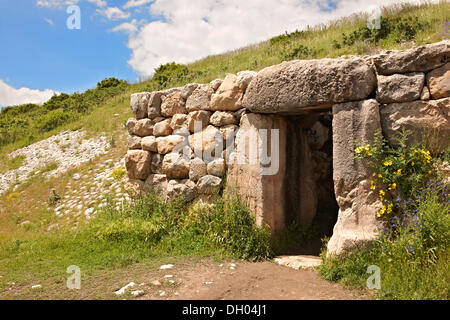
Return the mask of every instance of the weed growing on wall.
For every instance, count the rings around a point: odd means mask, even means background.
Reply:
[[[411,133],[404,129],[396,138],[398,147],[394,148],[390,147],[388,143],[379,130],[375,135],[374,144],[360,145],[355,148],[356,159],[369,162],[372,170],[371,189],[378,193],[380,201],[385,205],[378,213],[378,218],[388,218],[404,209],[402,206],[402,199],[406,199],[411,197],[415,191],[425,185],[428,180],[432,178],[433,166],[433,158],[429,150],[424,147],[420,147],[416,144],[408,145],[408,137]]]

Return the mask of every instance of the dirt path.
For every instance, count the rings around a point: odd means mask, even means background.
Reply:
[[[91,276],[86,275],[82,277],[80,290],[69,290],[66,286],[66,274],[64,269],[60,276],[43,279],[35,279],[31,282],[18,284],[4,283],[0,280],[0,299],[29,299],[36,300],[71,299],[80,300],[105,299],[183,300],[324,300],[333,299],[340,300],[371,299],[371,295],[367,291],[361,290],[349,289],[337,284],[330,283],[320,278],[316,271],[308,270],[297,270],[268,261],[259,263],[241,262],[218,262],[208,258],[168,258],[161,260],[151,260],[112,270],[108,270]],[[121,295],[116,295],[115,292],[130,283],[135,283]],[[161,270],[160,266],[167,264],[173,264],[173,268]],[[32,285],[40,285],[40,289],[33,289]],[[139,291],[139,295],[135,296],[131,293]]]
[[[170,273],[180,283],[177,287],[167,292],[167,296],[163,297],[151,294],[144,295],[139,299],[174,299],[217,300],[244,300],[248,299],[261,300],[287,300],[348,299],[370,299],[370,297],[359,290],[352,290],[345,288],[340,285],[327,282],[320,278],[317,273],[311,270],[297,270],[270,262],[253,263],[245,262],[240,262],[232,264],[228,263],[221,264],[209,261],[202,261],[192,265],[178,265],[172,270],[167,270],[162,273]]]

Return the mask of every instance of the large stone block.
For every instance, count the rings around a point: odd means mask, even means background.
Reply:
[[[378,75],[378,87],[376,93],[376,98],[378,102],[383,103],[403,102],[412,101],[419,99],[424,85],[425,78],[425,74],[421,72],[415,72],[417,73],[400,74],[396,74],[389,76]]]
[[[164,159],[164,155],[163,154],[155,153],[152,155],[151,166],[151,172],[155,173],[156,174],[163,174],[162,164]]]
[[[192,181],[187,179],[181,180],[170,180],[168,183],[166,196],[168,200],[172,200],[178,197],[182,196],[186,201],[190,201],[194,200],[197,195],[197,188],[196,184]]]
[[[130,135],[134,135],[142,137],[152,135],[153,133],[154,126],[154,122],[152,120],[148,119],[144,119],[138,120],[132,118],[127,121],[126,127]]]
[[[210,105],[211,95],[215,92],[208,84],[204,84],[198,86],[191,94],[186,101],[186,108],[188,112],[196,111],[201,110],[211,110]]]
[[[205,160],[209,160],[213,157],[222,153],[223,149],[223,137],[219,129],[211,125],[209,125],[206,129],[200,132],[195,133],[189,137],[189,143],[195,154],[197,156]]]
[[[242,200],[255,215],[255,219],[258,226],[269,225],[274,234],[281,231],[285,228],[285,215],[284,211],[285,203],[286,138],[287,119],[277,115],[264,115],[251,113],[242,116],[239,130],[236,135],[235,150],[231,153],[227,162],[228,169],[227,174],[227,193],[237,192]],[[271,129],[278,130],[272,133]]]
[[[169,179],[189,179],[189,164],[190,160],[177,153],[170,153],[165,155],[163,160],[162,169]]]
[[[157,118],[161,116],[161,104],[162,102],[161,97],[165,94],[161,91],[156,91],[151,93],[148,103],[148,107],[147,112],[149,119],[153,119]]]
[[[243,99],[243,106],[253,112],[262,113],[276,113],[295,114],[307,110],[316,109],[331,108],[332,104],[366,99],[376,88],[376,77],[372,68],[365,60],[357,58],[355,59],[332,59],[291,61],[266,68],[259,72],[249,85]]]
[[[188,115],[184,114],[176,114],[172,117],[170,125],[173,131],[178,131],[183,130],[187,132],[188,128]]]
[[[370,170],[369,165],[366,161],[355,160],[355,141],[365,144],[369,144],[373,142],[375,131],[381,130],[379,108],[379,104],[374,99],[365,101],[340,104],[333,106],[333,176],[335,193],[339,208],[338,221],[334,227],[333,234],[328,244],[328,255],[338,255],[344,252],[349,251],[361,245],[369,243],[377,238],[376,215],[382,206],[375,192],[370,190]]]
[[[162,116],[166,117],[170,117],[176,114],[183,114],[187,113],[184,100],[181,96],[181,92],[175,92],[161,97],[162,104],[161,102],[161,112]]]
[[[167,188],[168,180],[165,174],[150,174],[147,179],[146,179],[143,187],[143,191],[146,192],[154,192],[161,197],[164,198],[166,197]]]
[[[148,105],[151,94],[150,92],[144,92],[140,93],[136,93],[131,95],[130,104],[131,109],[134,114],[136,119],[139,120],[145,118],[147,118],[147,113]]]
[[[211,115],[211,111],[198,110],[200,111],[194,111],[189,113],[187,121],[187,125],[190,132],[200,131],[207,127],[209,123]]]
[[[159,154],[166,154],[173,151],[176,147],[178,151],[179,150],[185,145],[185,142],[186,138],[182,136],[178,135],[171,135],[169,136],[156,138],[156,140],[157,150]]]
[[[236,124],[237,122],[236,118],[234,116],[233,112],[216,111],[211,117],[210,119],[210,123],[215,126],[218,127],[226,126],[227,125]]]
[[[151,157],[151,153],[147,151],[139,150],[129,150],[125,157],[125,163],[129,178],[134,179],[145,180],[150,173]]]
[[[412,131],[408,143],[421,143],[426,140],[429,148],[433,153],[437,153],[443,150],[450,145],[450,98],[445,98],[439,100],[417,101],[406,103],[397,103],[384,105],[380,110],[381,120],[384,136],[387,138],[391,145],[396,146],[395,137],[403,128]]]
[[[157,137],[170,135],[172,132],[173,131],[170,125],[171,123],[171,118],[169,118],[155,124],[153,128],[153,135]]]
[[[197,189],[199,194],[204,195],[211,195],[216,193],[220,191],[222,180],[221,178],[214,176],[210,175],[206,175],[198,180],[197,185]]]
[[[197,181],[202,177],[206,175],[207,175],[207,164],[201,159],[199,158],[195,158],[190,161],[189,175],[189,179],[193,181]]]
[[[157,152],[157,148],[156,137],[154,136],[149,136],[142,138],[140,141],[141,146],[143,150],[154,152]]]
[[[368,58],[373,61],[378,73],[382,75],[389,75],[397,73],[422,72],[427,72],[441,66],[450,61],[450,40],[445,40],[440,42],[405,50],[397,50],[387,51],[378,55]]]
[[[142,138],[138,136],[130,135],[129,135],[127,139],[128,149],[141,149],[141,142]]]
[[[448,63],[443,66],[432,71],[427,74],[427,82],[431,95],[433,99],[439,99],[447,97],[450,97],[450,63]]]
[[[212,110],[222,110],[235,111],[241,108],[242,98],[244,93],[239,84],[237,76],[232,74],[228,74],[221,85],[213,95],[212,93],[210,105]]]

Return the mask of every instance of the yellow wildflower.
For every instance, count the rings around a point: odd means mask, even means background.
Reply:
[[[384,164],[384,166],[391,166],[392,165],[392,161],[388,160],[390,161],[385,161]]]
[[[397,175],[401,175],[402,173],[402,169],[398,169],[396,173]]]
[[[387,213],[391,213],[392,212],[393,204],[391,204],[393,203],[389,204],[387,209]]]
[[[386,212],[386,206],[383,206],[381,210],[377,213],[377,216],[380,217]]]

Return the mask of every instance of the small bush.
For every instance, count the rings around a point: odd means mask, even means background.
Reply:
[[[61,200],[61,196],[56,193],[56,190],[53,189],[48,199],[48,204],[52,206],[53,206],[60,202]]]
[[[126,174],[126,170],[125,169],[121,167],[122,168],[117,168],[112,171],[111,174],[112,177],[117,180],[121,180]]]

